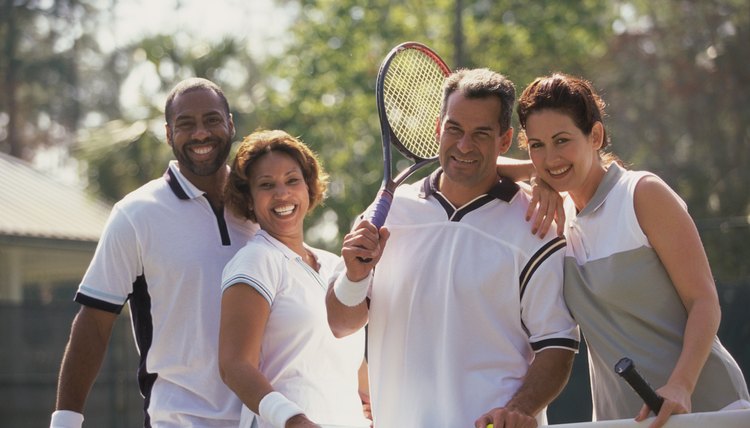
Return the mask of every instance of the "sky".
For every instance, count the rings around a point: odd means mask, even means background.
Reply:
[[[259,53],[267,49],[270,41],[276,39],[285,31],[287,19],[283,10],[276,6],[272,0],[118,0],[112,12],[112,24],[109,31],[103,31],[99,40],[104,48],[124,45],[146,35],[162,33],[174,33],[180,30],[185,30],[198,39],[209,41],[216,41],[228,34],[244,36],[250,42],[253,53]]]

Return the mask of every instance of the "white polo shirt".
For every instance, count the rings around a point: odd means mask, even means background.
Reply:
[[[401,186],[396,192],[386,224],[391,234],[373,276],[370,293],[368,357],[374,425],[382,427],[469,427],[480,416],[493,408],[504,406],[520,386],[536,352],[553,347],[577,350],[579,338],[577,328],[564,303],[562,295],[564,239],[556,237],[541,239],[531,234],[529,224],[524,220],[529,198],[513,183],[501,181],[488,193],[459,208],[454,207],[436,188],[442,170],[438,170],[420,183]]]
[[[364,359],[365,338],[364,329],[352,335],[339,339],[334,337],[328,325],[325,297],[329,279],[340,259],[330,252],[308,247],[314,254],[320,266],[319,273],[312,269],[296,253],[261,229],[257,234],[227,265],[223,273],[222,289],[239,284],[247,284],[256,290],[267,300],[271,310],[262,341],[259,368],[275,389],[302,408],[311,420],[320,424],[355,427],[369,427],[369,421],[363,417],[362,405],[358,393],[358,370]],[[266,421],[259,419],[259,428],[271,427]]]
[[[92,261],[80,285],[75,300],[82,304],[118,314],[127,300],[130,306],[134,335],[141,359],[138,375],[140,389],[146,400],[147,411],[145,427],[236,427],[239,422],[241,404],[233,392],[221,380],[218,369],[218,337],[221,294],[219,288],[222,269],[239,248],[243,247],[258,227],[254,224],[234,216],[228,211],[215,213],[203,192],[190,183],[180,172],[176,161],[172,161],[164,176],[148,183],[126,196],[114,206]]]

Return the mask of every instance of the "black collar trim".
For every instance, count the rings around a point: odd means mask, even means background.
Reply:
[[[170,188],[177,197],[182,200],[186,200],[191,199],[182,187],[178,179],[172,169],[168,167],[166,171],[163,176]]]
[[[457,208],[439,191],[439,183],[440,177],[443,172],[442,168],[438,168],[429,176],[424,179],[422,183],[422,188],[419,197],[423,198],[434,197],[441,204],[450,220],[458,222],[467,214],[496,199],[509,203],[518,192],[520,188],[517,184],[506,178],[500,177],[497,183],[485,194],[478,197],[461,207]]]

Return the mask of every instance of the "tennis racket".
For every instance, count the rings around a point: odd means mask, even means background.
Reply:
[[[395,189],[419,169],[436,161],[438,157],[439,142],[437,136],[442,98],[442,87],[445,79],[452,71],[437,54],[424,45],[416,42],[406,42],[397,46],[390,51],[380,66],[376,84],[376,99],[381,129],[384,163],[384,176],[381,187],[374,201],[364,216],[379,228],[384,224],[389,211]],[[413,163],[394,177],[391,152],[392,146]]]

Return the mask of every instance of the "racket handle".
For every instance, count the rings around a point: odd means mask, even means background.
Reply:
[[[391,204],[393,197],[393,193],[387,189],[381,189],[378,194],[375,200],[366,214],[365,218],[378,228],[378,229],[384,225],[386,219],[391,206]]]
[[[370,206],[365,214],[365,218],[368,220],[379,229],[383,226],[389,211],[393,197],[393,193],[387,189],[383,188],[379,192],[374,202]],[[364,258],[358,257],[358,260],[364,263],[368,263],[373,260],[370,258]]]
[[[628,383],[642,399],[645,403],[655,414],[659,413],[664,400],[654,390],[639,373],[636,369],[635,365],[631,359],[624,357],[617,362],[614,368],[616,373],[625,379]]]

